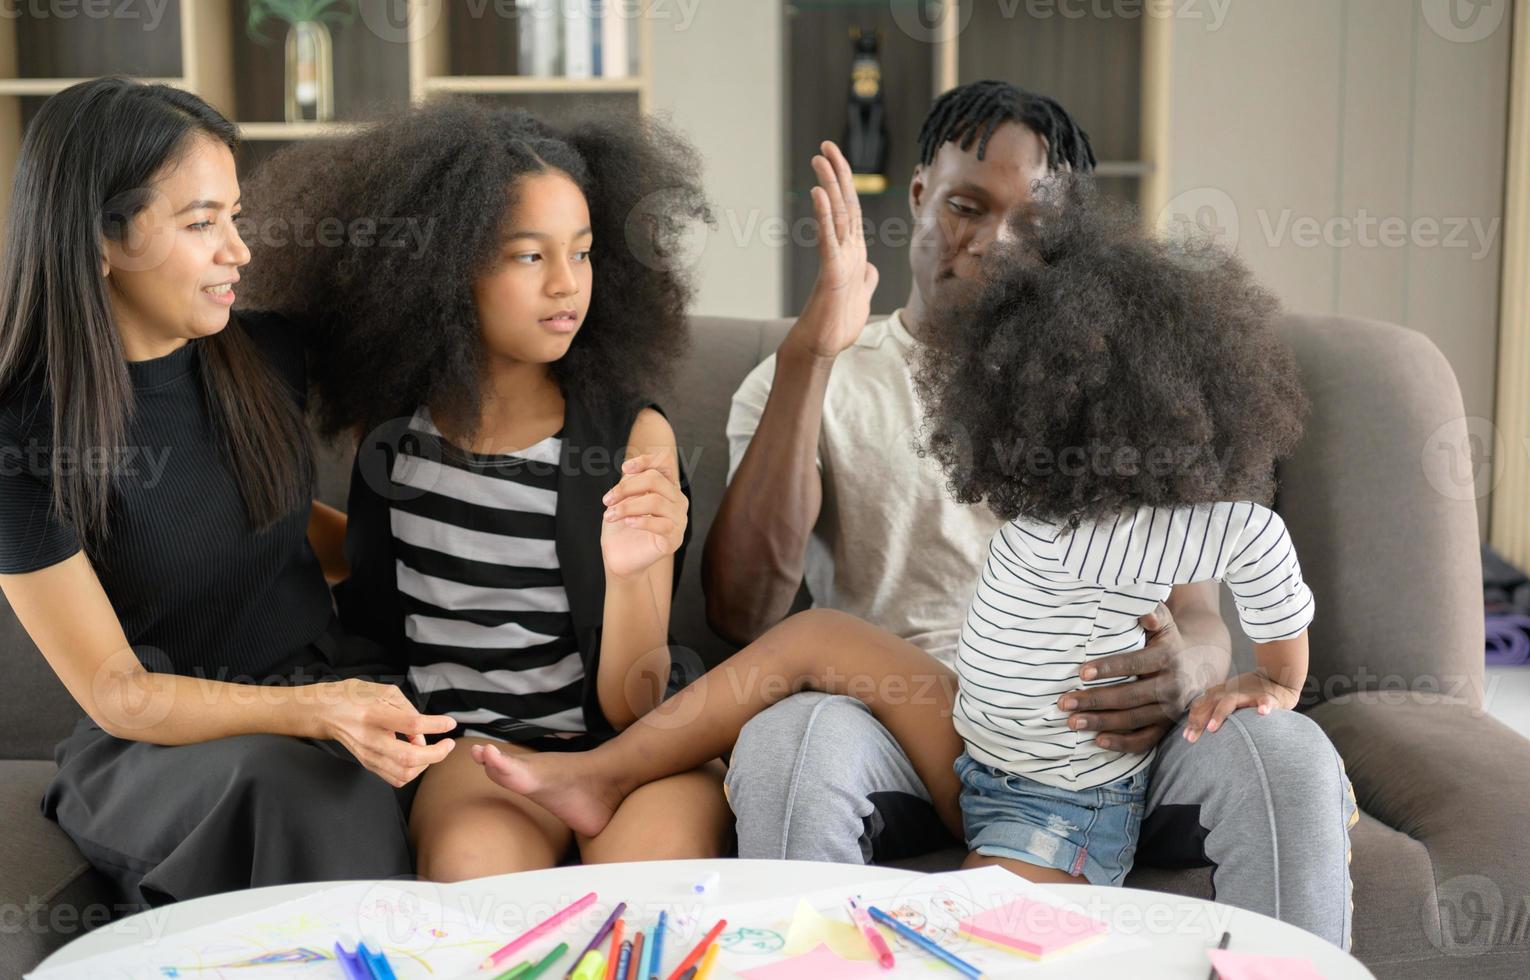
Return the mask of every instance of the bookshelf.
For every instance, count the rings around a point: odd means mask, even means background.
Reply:
[[[646,112],[652,99],[652,24],[640,15],[628,21],[628,62],[625,76],[576,78],[521,73],[518,4],[468,4],[458,0],[352,0],[353,19],[332,26],[336,119],[321,123],[284,121],[285,58],[281,39],[285,25],[271,23],[266,31],[277,43],[260,45],[245,33],[247,0],[170,0],[158,21],[151,21],[152,5],[108,5],[136,15],[89,16],[83,4],[71,17],[35,16],[28,5],[20,5],[15,17],[0,17],[0,214],[6,209],[24,127],[45,98],[87,78],[117,73],[185,88],[201,95],[239,125],[245,142],[239,162],[246,172],[287,142],[344,134],[374,114],[443,95],[468,95],[550,112],[571,95],[586,100],[616,100]]]
[[[1166,17],[1062,17],[1054,7],[990,0],[785,0],[785,104],[787,108],[786,213],[793,229],[786,279],[786,309],[799,310],[806,301],[817,275],[817,257],[808,235],[796,233],[812,219],[809,189],[816,183],[809,162],[822,138],[841,139],[850,74],[852,26],[880,33],[885,102],[892,142],[887,168],[890,185],[883,193],[861,196],[865,219],[885,232],[868,242],[869,257],[882,274],[872,311],[887,312],[903,304],[911,286],[905,233],[900,239],[898,221],[909,219],[907,179],[917,163],[916,133],[934,98],[959,84],[995,77],[1057,98],[1090,134],[1099,162],[1096,176],[1103,191],[1135,202],[1152,222],[1167,202],[1168,86],[1171,27]]]

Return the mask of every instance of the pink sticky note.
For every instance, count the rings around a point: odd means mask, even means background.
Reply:
[[[977,939],[1035,958],[1045,958],[1099,937],[1108,931],[1107,925],[1070,910],[1020,897],[1006,905],[985,911],[961,922],[960,931]]]
[[[826,944],[820,944],[808,953],[763,966],[742,971],[739,975],[750,980],[854,980],[881,976],[883,971],[875,961],[857,961],[847,960],[834,953]]]
[[[1310,961],[1302,958],[1265,956],[1234,952],[1229,950],[1212,949],[1207,951],[1212,964],[1221,980],[1323,980],[1322,976]]]

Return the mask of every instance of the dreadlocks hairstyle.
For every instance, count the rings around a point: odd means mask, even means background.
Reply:
[[[923,125],[919,136],[922,165],[929,167],[942,145],[955,141],[964,152],[977,143],[977,159],[984,159],[988,142],[996,128],[1005,122],[1018,122],[1042,137],[1047,145],[1048,166],[1051,171],[1071,170],[1082,174],[1094,171],[1096,159],[1088,136],[1061,105],[1050,97],[1029,92],[1010,83],[996,80],[983,80],[952,89],[937,99]]]
[[[1307,406],[1293,355],[1271,330],[1279,304],[1234,256],[1197,244],[1188,248],[1145,235],[1134,209],[1102,199],[1088,178],[1061,173],[1040,201],[1010,216],[1007,230],[1013,242],[989,251],[981,283],[952,285],[933,307],[915,376],[925,407],[925,451],[943,464],[956,500],[987,505],[1002,520],[1026,517],[1076,526],[1140,506],[1173,506],[1248,499],[1269,505],[1275,489],[1274,464],[1296,448]]]
[[[587,196],[594,239],[592,302],[586,319],[567,353],[550,368],[565,393],[618,397],[653,394],[663,386],[686,344],[686,310],[693,292],[690,270],[681,263],[683,238],[692,221],[713,218],[701,190],[697,154],[682,138],[657,121],[583,106],[571,112],[571,122],[556,127],[523,110],[450,98],[400,113],[342,139],[295,145],[272,157],[244,188],[252,259],[246,276],[245,305],[312,321],[317,428],[325,437],[366,430],[419,404],[469,426],[478,418],[485,357],[471,284],[493,264],[521,178],[549,172],[565,173]],[[321,238],[326,223],[347,232]],[[412,241],[390,233],[414,229]]]

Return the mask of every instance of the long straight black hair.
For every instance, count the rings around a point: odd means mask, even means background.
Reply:
[[[7,400],[33,381],[41,382],[51,404],[51,454],[49,468],[55,510],[73,524],[87,550],[107,538],[112,468],[69,465],[93,452],[117,461],[133,410],[133,390],[101,267],[105,240],[121,241],[153,197],[152,183],[202,135],[234,149],[239,144],[237,128],[202,99],[183,90],[120,78],[102,78],[77,84],[48,99],[28,126],[18,160],[0,266],[0,392]],[[201,381],[209,410],[253,528],[264,529],[308,502],[313,476],[312,440],[299,408],[236,319],[220,333],[198,340]]]

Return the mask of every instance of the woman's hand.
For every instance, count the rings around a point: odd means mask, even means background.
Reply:
[[[1267,714],[1276,709],[1294,709],[1299,701],[1300,691],[1280,684],[1259,670],[1232,677],[1222,684],[1212,687],[1191,705],[1186,721],[1184,736],[1190,742],[1196,741],[1203,732],[1216,732],[1234,711],[1240,708],[1253,707],[1261,714]]]
[[[398,687],[353,679],[323,685],[320,737],[339,742],[365,767],[395,787],[402,787],[416,778],[430,765],[442,761],[453,749],[455,742],[449,738],[428,746],[424,736],[449,732],[456,727],[456,721],[448,716],[420,714]],[[397,738],[401,733],[408,741]]]
[[[662,452],[632,457],[623,464],[621,481],[602,499],[607,507],[602,526],[601,543],[607,574],[621,578],[631,578],[643,573],[660,560],[675,553],[682,543],[688,519],[689,501],[680,488],[678,466],[674,453]]]

